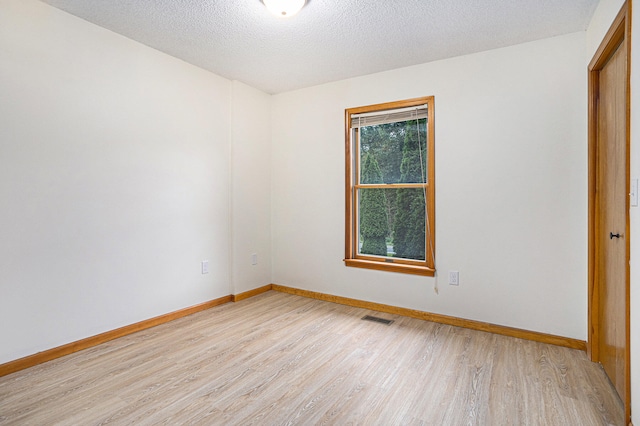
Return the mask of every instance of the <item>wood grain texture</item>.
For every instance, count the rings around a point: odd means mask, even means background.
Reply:
[[[603,244],[596,248],[597,268],[598,272],[597,279],[599,295],[600,326],[598,344],[599,359],[622,398],[626,398],[625,370],[626,366],[626,331],[627,325],[626,298],[626,265],[628,265],[626,242],[628,236],[625,230],[628,193],[626,189],[626,122],[625,118],[626,98],[625,91],[626,55],[625,42],[623,42],[600,72],[600,93],[598,121],[598,145],[599,149],[598,176],[598,204],[597,209],[599,240]],[[610,232],[619,234],[620,238],[609,238]]]
[[[589,102],[588,109],[589,118],[588,155],[588,263],[588,321],[587,354],[591,360],[596,361],[599,357],[597,344],[599,325],[598,321],[599,315],[598,307],[599,303],[598,292],[596,286],[596,248],[600,243],[597,238],[599,234],[596,228],[596,208],[597,202],[596,189],[597,145],[597,115],[599,76],[598,72],[590,71],[588,77]]]
[[[268,291],[272,288],[271,284],[268,284],[268,285],[247,291],[247,292],[240,293],[235,295],[232,295],[231,298],[233,302],[237,302],[257,295]]]
[[[399,262],[395,261],[390,263],[384,262],[367,260],[358,258],[359,259],[345,259],[344,261],[346,266],[354,267],[358,267],[396,273],[404,273],[408,274],[433,277],[435,274],[435,270],[422,266],[411,265],[404,262]]]
[[[231,295],[220,298],[190,307],[129,325],[80,340],[12,361],[0,365],[0,377],[18,371],[95,346],[99,345],[108,341],[169,322],[231,301]]]
[[[537,332],[454,317],[382,304],[315,292],[272,284],[272,290],[345,305],[410,317],[433,322],[461,327],[529,340],[566,347],[586,351],[586,343],[580,340]]]
[[[627,1],[623,5],[589,64],[589,213],[588,276],[589,302],[588,355],[591,360],[603,363],[610,372],[621,394],[625,405],[625,418],[630,422],[631,415],[630,350],[630,229],[628,197],[630,186],[630,134],[631,18],[632,1]],[[622,208],[624,217],[614,221],[607,217],[615,208],[604,201],[612,188],[605,182],[613,169],[621,173],[619,186],[625,186],[619,192],[624,199]],[[624,255],[609,253],[608,227],[624,228],[623,241],[625,251]],[[607,140],[623,138],[623,159],[612,159],[610,150],[605,146]],[[623,281],[620,286],[609,288],[608,284],[614,275],[611,271],[618,271]],[[619,79],[613,86],[612,72],[606,68],[618,68]],[[612,100],[623,104],[616,107]],[[621,258],[616,262],[611,261],[614,257]],[[609,67],[612,62],[618,62],[615,66]]]
[[[624,425],[622,405],[600,367],[588,360],[582,351],[332,303],[272,291],[232,304],[225,304],[0,378],[0,424],[141,424],[250,424],[467,425]],[[360,320],[367,313],[396,321],[390,326]]]
[[[257,295],[273,289],[278,291],[341,304],[395,314],[430,321],[515,337],[577,349],[585,350],[585,342],[573,339],[475,321],[414,310],[335,296],[273,284],[269,284],[240,294],[227,296],[201,304],[107,332],[6,363],[0,365],[0,377],[82,350],[93,347],[113,339],[121,337],[171,321],[176,319],[232,301],[237,302]]]

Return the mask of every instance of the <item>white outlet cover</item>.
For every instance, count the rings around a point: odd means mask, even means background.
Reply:
[[[455,286],[459,285],[459,272],[457,271],[449,271],[449,285],[455,285]]]
[[[208,274],[209,272],[209,261],[207,260],[205,260],[201,262],[201,273],[204,274]]]

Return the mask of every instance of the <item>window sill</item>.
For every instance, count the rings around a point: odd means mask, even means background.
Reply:
[[[349,267],[355,267],[392,272],[404,273],[409,274],[434,277],[435,273],[435,270],[424,266],[419,266],[407,264],[395,263],[391,263],[358,259],[344,259],[345,265]]]

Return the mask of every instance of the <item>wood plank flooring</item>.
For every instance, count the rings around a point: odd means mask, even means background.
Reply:
[[[599,365],[590,362],[581,351],[335,304],[271,291],[236,303],[230,303],[0,378],[0,425],[196,424],[255,425],[336,424],[374,425],[623,425],[623,406]],[[360,320],[368,314],[396,321],[390,325]]]

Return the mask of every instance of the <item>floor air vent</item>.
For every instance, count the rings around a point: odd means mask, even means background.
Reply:
[[[389,325],[394,322],[393,320],[383,319],[383,318],[367,315],[366,315],[361,319],[363,320],[381,323],[387,325]]]

